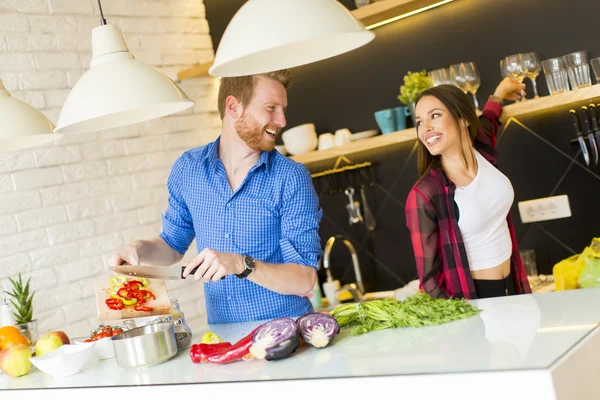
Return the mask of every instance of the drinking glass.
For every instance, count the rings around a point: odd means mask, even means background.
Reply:
[[[541,65],[538,57],[535,52],[531,52],[522,54],[522,58],[527,72],[526,71],[527,78],[529,78],[532,83],[534,92],[534,98],[538,98],[539,96],[537,88],[536,79],[539,74],[541,69]]]
[[[505,67],[510,77],[514,78],[520,83],[522,83],[526,76],[526,69],[524,65],[522,55],[520,54],[516,54],[505,57]],[[525,101],[526,99],[522,90],[521,93],[521,101]]]
[[[476,66],[473,62],[467,62],[465,63],[461,63],[461,71],[464,78],[467,84],[468,91],[470,92],[473,97],[474,107],[475,105],[476,112],[480,112],[479,108],[479,104],[476,95],[476,93],[480,86],[480,75],[478,70]]]
[[[591,79],[587,55],[587,51],[580,51],[568,54],[563,57],[566,65],[569,78],[572,87],[575,89],[591,86]]]
[[[570,89],[567,71],[563,57],[558,57],[542,61],[542,66],[549,91],[551,95],[561,93],[568,92]]]
[[[597,85],[599,82],[600,84],[600,57],[590,60],[590,62],[591,66],[595,75]]]
[[[429,76],[431,79],[434,87],[445,84],[449,84],[449,73],[448,69],[442,68],[441,69],[437,69],[429,72]]]
[[[464,92],[465,94],[468,93],[468,85],[464,76],[461,70],[461,64],[455,64],[450,67],[450,81],[456,86]]]

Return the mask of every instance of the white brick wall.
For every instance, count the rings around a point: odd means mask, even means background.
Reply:
[[[0,155],[0,286],[10,289],[9,277],[16,277],[20,271],[26,279],[30,277],[35,290],[34,315],[38,320],[40,333],[61,328],[72,337],[86,335],[97,323],[94,281],[105,269],[107,258],[114,249],[131,240],[153,237],[160,232],[160,214],[165,211],[167,196],[166,183],[172,163],[185,150],[212,141],[219,134],[220,120],[216,108],[216,79],[199,78],[179,83],[182,88],[196,103],[195,107],[179,114],[131,126],[87,134],[71,135],[56,143],[35,149]],[[0,78],[12,95],[38,108],[55,123],[69,91],[88,68],[91,57],[91,29],[99,24],[99,15],[96,0],[0,0]],[[108,23],[119,25],[135,58],[153,65],[175,80],[178,71],[199,62],[210,61],[214,55],[202,0],[102,0],[103,10]],[[171,294],[177,296],[190,326],[198,328],[206,321],[202,287],[194,282],[167,282]],[[193,247],[184,259],[188,260],[196,254]]]

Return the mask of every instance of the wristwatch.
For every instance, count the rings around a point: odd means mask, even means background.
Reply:
[[[237,278],[243,279],[247,278],[248,275],[254,271],[255,267],[255,261],[252,257],[245,255],[243,255],[243,261],[245,266],[245,270],[240,274],[236,274]]]

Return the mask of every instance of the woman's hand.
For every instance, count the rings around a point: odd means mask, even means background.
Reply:
[[[497,87],[493,95],[502,99],[513,100],[513,101],[519,99],[526,94],[524,89],[526,85],[523,83],[519,84],[517,80],[513,78],[509,77],[505,77],[500,83]]]

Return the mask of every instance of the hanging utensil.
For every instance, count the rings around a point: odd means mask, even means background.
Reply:
[[[592,152],[594,160],[594,164],[597,165],[598,163],[599,154],[594,132],[590,127],[590,114],[586,106],[582,106],[581,108],[583,123],[583,135],[587,135]]]
[[[363,205],[364,211],[364,219],[366,227],[368,231],[374,231],[376,223],[367,201],[365,191],[365,186],[363,183],[361,186],[361,197]]]
[[[354,187],[348,187],[344,192],[348,197],[350,203],[346,205],[349,215],[349,224],[352,225],[358,223],[363,223],[363,218],[361,214],[360,206],[360,202],[354,200],[353,196],[355,192]]]
[[[590,160],[588,151],[583,138],[582,131],[581,131],[576,111],[572,108],[569,112],[569,113],[572,118],[574,127],[577,135],[577,139],[579,143],[582,152],[586,163],[589,167]]]

